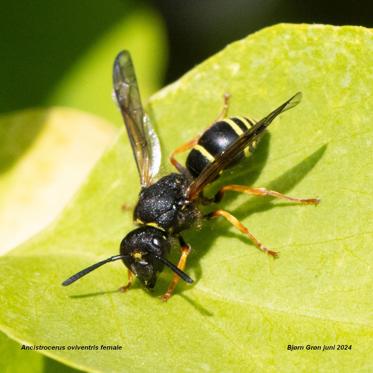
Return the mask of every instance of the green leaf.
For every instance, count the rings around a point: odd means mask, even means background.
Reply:
[[[71,109],[52,108],[48,110],[34,109],[1,116],[0,123],[0,253],[3,253],[39,231],[55,219],[57,215],[71,198],[104,151],[113,140],[117,133],[111,124],[99,118]]]
[[[0,368],[1,372],[8,373],[12,373],[25,372],[25,371],[37,373],[38,372],[42,372],[43,359],[44,359],[43,355],[30,351],[25,351],[21,350],[20,345],[7,337],[4,334],[0,333],[0,353],[1,357],[0,362]]]
[[[48,358],[36,352],[28,350],[22,350],[22,346],[10,339],[0,332],[0,369],[2,373],[21,373],[25,372],[40,373],[44,372],[63,373],[78,373],[79,371],[61,364],[54,360]]]
[[[299,90],[305,95],[302,103],[276,120],[253,156],[226,175],[224,181],[270,188],[298,197],[321,197],[321,204],[317,207],[296,205],[266,198],[251,198],[230,193],[220,205],[232,212],[266,245],[281,252],[281,258],[275,261],[256,250],[251,243],[224,221],[210,221],[200,230],[184,235],[194,248],[186,271],[197,281],[193,286],[180,284],[173,298],[165,304],[157,298],[164,292],[171,277],[169,270],[163,273],[153,294],[146,293],[137,283],[126,295],[116,291],[126,280],[126,272],[120,262],[103,267],[68,288],[59,285],[67,277],[86,266],[117,252],[121,238],[133,227],[131,211],[121,212],[121,204],[134,205],[139,190],[135,166],[125,135],[103,157],[77,196],[57,221],[41,234],[0,259],[1,266],[0,289],[0,328],[15,340],[48,345],[98,345],[99,351],[58,351],[46,353],[65,363],[89,371],[299,371],[370,371],[372,336],[372,277],[370,272],[373,213],[370,192],[372,185],[372,98],[373,54],[372,31],[358,27],[307,26],[279,25],[262,31],[229,46],[153,97],[148,108],[162,142],[164,155],[204,129],[219,112],[224,91],[232,94],[230,113],[261,118]],[[344,351],[288,351],[288,345],[351,345],[353,349]],[[100,345],[117,345],[124,347],[121,351],[101,350]]]

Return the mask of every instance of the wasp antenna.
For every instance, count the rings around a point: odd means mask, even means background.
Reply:
[[[122,259],[126,256],[124,255],[116,255],[94,264],[86,268],[75,274],[66,280],[62,283],[63,286],[67,286],[96,269],[101,266],[107,263]]]
[[[167,266],[183,280],[188,283],[190,283],[190,284],[194,282],[188,275],[172,263],[166,259],[160,256],[156,255],[155,254],[155,258],[159,260]]]

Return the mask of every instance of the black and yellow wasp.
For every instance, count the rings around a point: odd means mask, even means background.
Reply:
[[[69,285],[90,272],[106,263],[121,259],[128,269],[128,284],[120,289],[125,292],[130,286],[136,275],[146,288],[154,288],[158,275],[167,265],[174,273],[172,280],[162,299],[166,301],[170,298],[180,278],[189,283],[194,282],[184,271],[190,248],[181,235],[183,231],[198,225],[203,218],[223,217],[248,237],[258,249],[274,257],[278,254],[268,249],[253,236],[251,232],[232,215],[225,210],[219,209],[204,216],[199,206],[220,201],[226,191],[234,191],[259,196],[272,196],[303,204],[317,204],[319,199],[302,199],[289,197],[274,191],[240,185],[227,185],[221,188],[214,198],[206,198],[203,194],[204,188],[219,177],[223,170],[233,165],[243,158],[245,152],[252,152],[266,129],[279,114],[296,106],[301,101],[301,93],[296,94],[258,122],[244,117],[234,117],[226,119],[228,108],[228,95],[224,95],[224,107],[218,118],[205,132],[177,148],[170,156],[170,160],[178,172],[156,179],[160,164],[160,151],[159,142],[142,107],[135,72],[129,52],[122,50],[115,59],[113,71],[114,92],[125,123],[140,177],[141,189],[138,201],[134,211],[134,220],[138,227],[126,235],[120,245],[120,254],[101,261],[79,272],[63,282],[64,287]],[[177,265],[170,262],[167,257],[175,240],[178,240],[181,248],[181,256]],[[185,167],[176,160],[176,154],[189,150]]]

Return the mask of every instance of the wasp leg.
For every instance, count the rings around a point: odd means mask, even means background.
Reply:
[[[119,288],[119,291],[124,293],[125,292],[131,287],[133,281],[133,277],[134,277],[132,272],[129,269],[128,272],[128,280],[127,284]]]
[[[185,143],[178,147],[170,154],[169,159],[171,163],[179,172],[184,173],[185,173],[186,168],[179,163],[176,159],[175,156],[180,153],[182,153],[194,147],[197,143],[200,137],[200,135],[198,135],[191,140],[186,143]]]
[[[176,159],[176,155],[187,151],[191,149],[197,144],[199,139],[202,134],[202,133],[200,134],[189,141],[185,143],[178,147],[170,154],[169,159],[171,163],[179,172],[184,173],[186,171],[185,167],[180,164]],[[218,121],[226,117],[228,113],[229,108],[229,104],[230,94],[226,93],[223,96],[223,107],[217,118],[215,120],[211,125],[215,124]]]
[[[266,188],[252,188],[247,186],[241,185],[226,185],[220,189],[214,198],[215,202],[219,202],[223,197],[224,193],[227,191],[234,191],[249,194],[247,195],[264,196],[270,196],[289,201],[301,204],[308,204],[317,205],[320,201],[320,199],[314,198],[297,198],[288,196],[275,191],[264,189]]]
[[[278,256],[278,252],[277,252],[270,250],[257,240],[255,236],[241,223],[238,219],[228,212],[224,210],[217,210],[207,215],[208,218],[212,218],[221,216],[223,217],[228,221],[236,228],[248,237],[253,243],[257,248],[271,256],[276,258]]]
[[[180,235],[179,237],[179,241],[181,248],[181,254],[177,267],[182,270],[185,268],[187,259],[188,256],[191,251],[191,247],[184,240]],[[166,292],[161,298],[162,301],[166,301],[171,297],[174,290],[176,286],[180,280],[180,278],[178,275],[174,274],[170,284]]]
[[[213,123],[213,124],[227,117],[228,116],[229,106],[229,102],[231,95],[228,93],[224,93],[223,98],[223,106],[221,111]]]

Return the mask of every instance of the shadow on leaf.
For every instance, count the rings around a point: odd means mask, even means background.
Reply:
[[[194,269],[196,284],[202,275],[202,269],[199,263],[204,254],[210,249],[212,249],[214,241],[220,236],[224,235],[235,239],[239,239],[245,243],[254,246],[246,236],[235,231],[230,233],[231,225],[225,221],[223,222],[212,221],[205,224],[200,231],[192,232],[188,232],[187,239],[194,249],[192,254],[188,263],[188,267]],[[327,147],[326,143],[313,153],[279,177],[266,185],[266,189],[275,190],[285,193],[295,187],[313,169],[323,156]],[[253,213],[262,212],[275,207],[288,207],[295,204],[293,203],[272,204],[274,197],[265,197],[267,198],[254,197],[234,211],[232,214],[241,220]],[[175,294],[183,292],[185,288],[181,286],[176,289]],[[238,193],[231,193],[230,200],[237,197]],[[228,198],[224,198],[221,204],[223,208]],[[213,223],[215,226],[213,231],[211,228]]]

